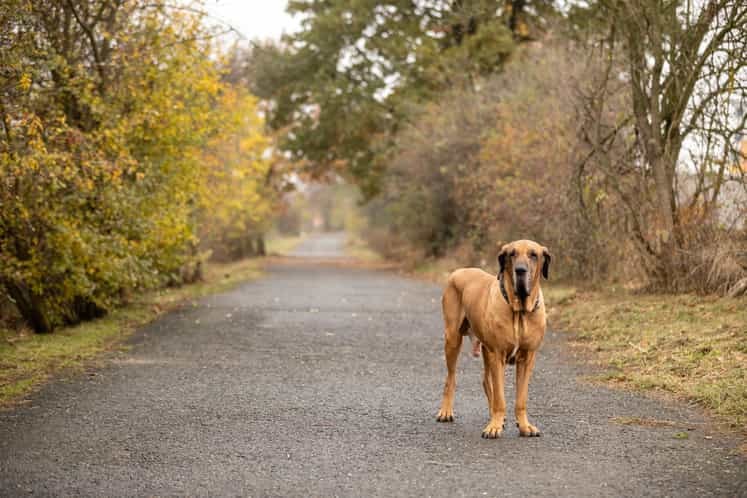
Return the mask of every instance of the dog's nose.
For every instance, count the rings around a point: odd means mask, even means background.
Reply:
[[[517,275],[518,276],[522,276],[527,273],[528,269],[526,265],[518,265],[515,267],[515,271]]]

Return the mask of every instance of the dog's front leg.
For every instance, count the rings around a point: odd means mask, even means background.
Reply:
[[[533,351],[521,351],[517,357],[516,368],[516,397],[515,414],[518,427],[521,436],[539,436],[541,431],[536,427],[528,422],[527,411],[528,387],[535,361],[536,353]]]
[[[481,347],[484,367],[483,374],[483,386],[484,392],[486,396],[489,412],[492,413],[493,386],[491,374],[491,361],[489,354],[486,347],[483,344]]]
[[[447,370],[447,374],[444,386],[442,404],[437,416],[437,421],[442,422],[451,422],[454,420],[453,411],[453,406],[456,383],[456,366],[462,343],[462,337],[457,328],[451,327],[447,327],[445,333],[445,345],[444,347]]]
[[[484,366],[489,371],[485,373],[490,380],[490,387],[492,387],[492,396],[488,396],[490,411],[490,420],[488,424],[484,429],[482,433],[482,438],[498,438],[502,433],[504,427],[506,404],[505,406],[504,387],[505,355],[498,354],[483,348],[484,360]]]

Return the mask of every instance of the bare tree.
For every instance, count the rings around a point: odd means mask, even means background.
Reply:
[[[740,162],[739,144],[745,129],[745,118],[742,106],[747,94],[747,3],[742,0],[600,0],[598,14],[608,25],[606,37],[594,46],[605,67],[599,79],[586,87],[581,135],[588,149],[580,157],[577,174],[580,184],[597,167],[605,178],[607,189],[618,197],[627,217],[629,230],[645,258],[651,265],[650,272],[658,282],[671,282],[688,269],[680,256],[687,248],[687,222],[702,223],[712,218],[725,181],[745,182],[731,166]],[[685,195],[677,179],[683,176],[695,177],[696,186]],[[698,213],[698,220],[684,219],[682,207],[688,205]],[[625,96],[614,96],[620,88],[625,90]]]

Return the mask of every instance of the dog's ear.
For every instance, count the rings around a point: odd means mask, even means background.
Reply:
[[[502,247],[498,255],[499,269],[499,275],[503,273],[504,269],[506,268],[508,256],[512,249],[511,244],[506,244],[502,246]]]
[[[542,248],[543,256],[542,275],[545,279],[549,279],[549,267],[551,262],[552,256],[548,249],[543,246]]]

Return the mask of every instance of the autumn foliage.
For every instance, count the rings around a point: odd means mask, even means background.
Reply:
[[[487,257],[496,256],[499,242],[522,238],[541,240],[555,249],[564,272],[571,272],[576,265],[572,258],[585,235],[575,230],[575,205],[569,198],[569,180],[571,172],[570,144],[574,138],[572,78],[580,69],[569,52],[557,49],[523,48],[502,74],[484,79],[476,90],[458,88],[446,93],[440,101],[424,106],[410,125],[401,132],[394,150],[381,197],[368,205],[372,222],[372,242],[382,251],[418,259],[443,256],[450,251],[457,251],[463,264],[478,264]]]
[[[82,2],[11,0],[0,5],[0,66],[0,118],[0,282],[25,319],[40,333],[102,314],[136,289],[181,282],[185,265],[194,264],[213,242],[230,245],[262,233],[270,216],[273,197],[266,180],[270,165],[262,155],[268,144],[257,109],[257,101],[243,89],[225,83],[209,31],[198,14],[158,2],[90,0]]]

